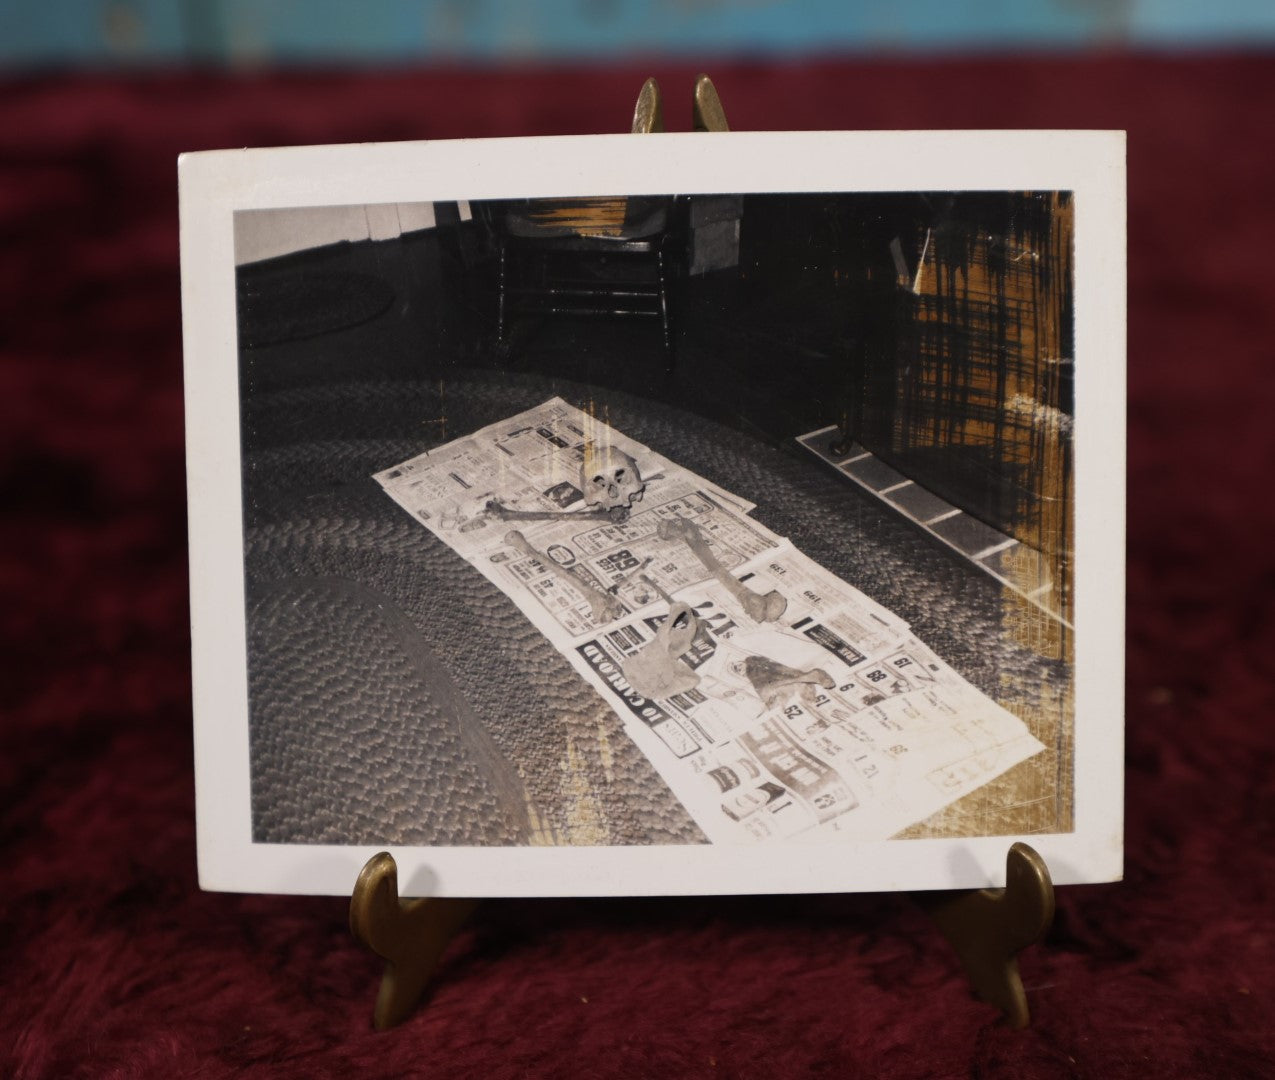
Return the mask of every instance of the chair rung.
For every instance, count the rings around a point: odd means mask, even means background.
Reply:
[[[519,308],[517,313],[535,314],[551,316],[594,316],[619,317],[660,318],[663,314],[657,310],[646,310],[631,308],[622,308],[614,309],[597,306],[563,305],[530,305]]]
[[[585,298],[592,297],[605,298],[658,300],[660,294],[658,288],[642,289],[624,289],[553,287],[539,289],[524,287],[507,289],[507,296],[536,296]]]

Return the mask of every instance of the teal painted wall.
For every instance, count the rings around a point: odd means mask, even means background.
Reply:
[[[0,63],[8,67],[172,63],[192,59],[224,64],[470,60],[606,58],[623,55],[788,55],[800,53],[1069,48],[1119,44],[1156,47],[1261,46],[1275,44],[1275,0],[967,0],[895,0],[874,5],[841,0],[516,0],[7,0],[0,0]]]

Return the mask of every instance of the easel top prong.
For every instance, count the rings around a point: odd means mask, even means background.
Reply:
[[[693,129],[700,132],[726,132],[730,130],[720,98],[709,76],[701,73],[696,78],[693,96]]]
[[[658,83],[654,77],[648,77],[642,87],[636,102],[630,133],[637,134],[661,133],[665,130],[664,124],[661,92]]]

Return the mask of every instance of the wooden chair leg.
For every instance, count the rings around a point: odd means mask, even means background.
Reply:
[[[663,332],[663,342],[666,361],[666,369],[671,373],[674,368],[674,340],[669,298],[669,285],[666,260],[662,246],[657,249],[657,271],[660,309]]]
[[[497,334],[498,344],[503,347],[506,343],[507,317],[507,306],[508,244],[506,239],[502,238],[499,247]]]

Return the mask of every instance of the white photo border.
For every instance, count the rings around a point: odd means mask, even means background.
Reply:
[[[1074,830],[1059,834],[776,846],[670,845],[622,847],[393,847],[403,896],[669,895],[978,888],[1004,884],[1006,852],[1020,838],[1042,854],[1057,885],[1119,880],[1123,862],[1123,764],[1126,254],[1125,134],[1111,131],[885,131],[881,132],[687,133],[441,141],[199,152],[179,158],[198,859],[200,885],[207,890],[347,895],[367,859],[385,847],[257,843],[252,841],[233,215],[247,209],[583,195],[949,191],[1072,191],[1075,210],[1074,292],[1076,369]]]

